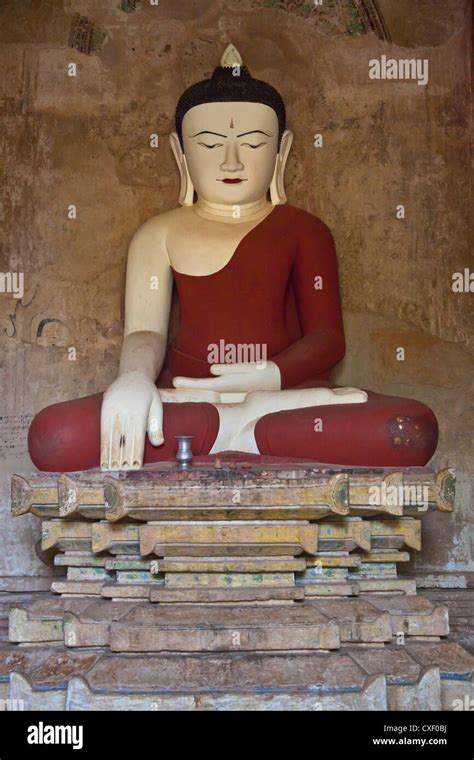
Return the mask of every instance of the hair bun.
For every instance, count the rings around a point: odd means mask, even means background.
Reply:
[[[286,124],[286,114],[284,102],[277,90],[266,82],[253,78],[246,66],[237,63],[233,65],[217,66],[210,78],[193,84],[181,95],[176,108],[176,130],[183,148],[182,125],[185,114],[193,107],[207,103],[226,102],[247,102],[263,104],[273,109],[278,119],[279,129],[278,145],[280,143]]]

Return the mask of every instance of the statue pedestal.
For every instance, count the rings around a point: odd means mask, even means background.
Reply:
[[[10,674],[8,694],[33,705],[42,690],[37,643],[48,642],[52,648],[48,657],[63,656],[68,663],[67,691],[51,689],[51,705],[62,699],[69,709],[82,709],[87,704],[98,709],[163,709],[184,704],[185,709],[342,709],[452,709],[447,702],[471,691],[474,659],[457,644],[445,640],[449,633],[448,609],[416,594],[416,581],[399,570],[421,546],[421,520],[429,510],[453,511],[455,477],[450,469],[435,473],[422,468],[392,470],[330,467],[291,461],[240,462],[220,456],[180,473],[172,462],[138,472],[111,474],[92,472],[56,476],[39,474],[26,479],[13,476],[11,509],[15,515],[31,512],[42,520],[42,551],[67,572],[65,578],[52,580],[52,593],[29,605],[14,606],[10,613],[11,666],[0,664]],[[440,678],[440,661],[449,669]],[[217,695],[214,686],[222,680],[222,691]],[[156,699],[157,708],[143,707]]]
[[[172,461],[137,472],[110,474],[91,472],[55,476],[38,474],[28,479],[12,477],[12,511],[15,516],[30,511],[42,520],[42,552],[68,571],[65,580],[54,580],[51,591],[66,595],[174,603],[245,602],[259,604],[388,593],[416,595],[415,581],[397,572],[410,558],[410,552],[421,550],[421,520],[430,510],[452,511],[454,503],[454,475],[448,468],[436,474],[419,467],[401,471],[386,469],[336,468],[295,461],[241,461],[220,456],[199,461],[188,471],[179,471]]]

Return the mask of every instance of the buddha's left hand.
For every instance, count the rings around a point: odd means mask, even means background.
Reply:
[[[263,363],[214,364],[210,366],[210,373],[216,377],[207,378],[174,377],[173,386],[178,389],[209,390],[220,392],[243,392],[261,390],[273,391],[281,389],[281,378],[278,366],[270,360]]]

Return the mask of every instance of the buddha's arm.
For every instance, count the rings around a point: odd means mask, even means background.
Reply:
[[[336,365],[343,357],[345,352],[345,342],[340,299],[336,253],[333,237],[327,226],[316,218],[307,216],[300,232],[299,247],[292,273],[292,279],[299,319],[303,336],[281,352],[271,358],[280,370],[282,389],[294,387],[308,379],[326,372]]]
[[[165,244],[165,226],[156,216],[143,225],[134,236],[130,245],[127,264],[124,337],[119,368],[119,376],[132,371],[139,371],[147,375],[154,383],[160,373],[166,352],[169,317],[172,289],[172,273]]]
[[[153,445],[163,444],[162,423],[162,402],[155,383],[162,366],[166,350],[168,325],[172,288],[172,274],[165,245],[165,226],[156,216],[143,225],[133,237],[129,250],[127,268],[124,339],[122,349],[118,377],[105,393],[101,412],[101,469],[118,469],[137,468],[142,466],[146,432]]]

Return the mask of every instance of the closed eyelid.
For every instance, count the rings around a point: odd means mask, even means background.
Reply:
[[[255,145],[248,143],[242,143],[242,146],[247,146],[255,149],[267,144],[266,142],[262,142],[256,145]]]
[[[217,147],[222,147],[223,144],[221,143],[216,143],[211,145],[201,142],[199,142],[198,145],[211,149]]]

